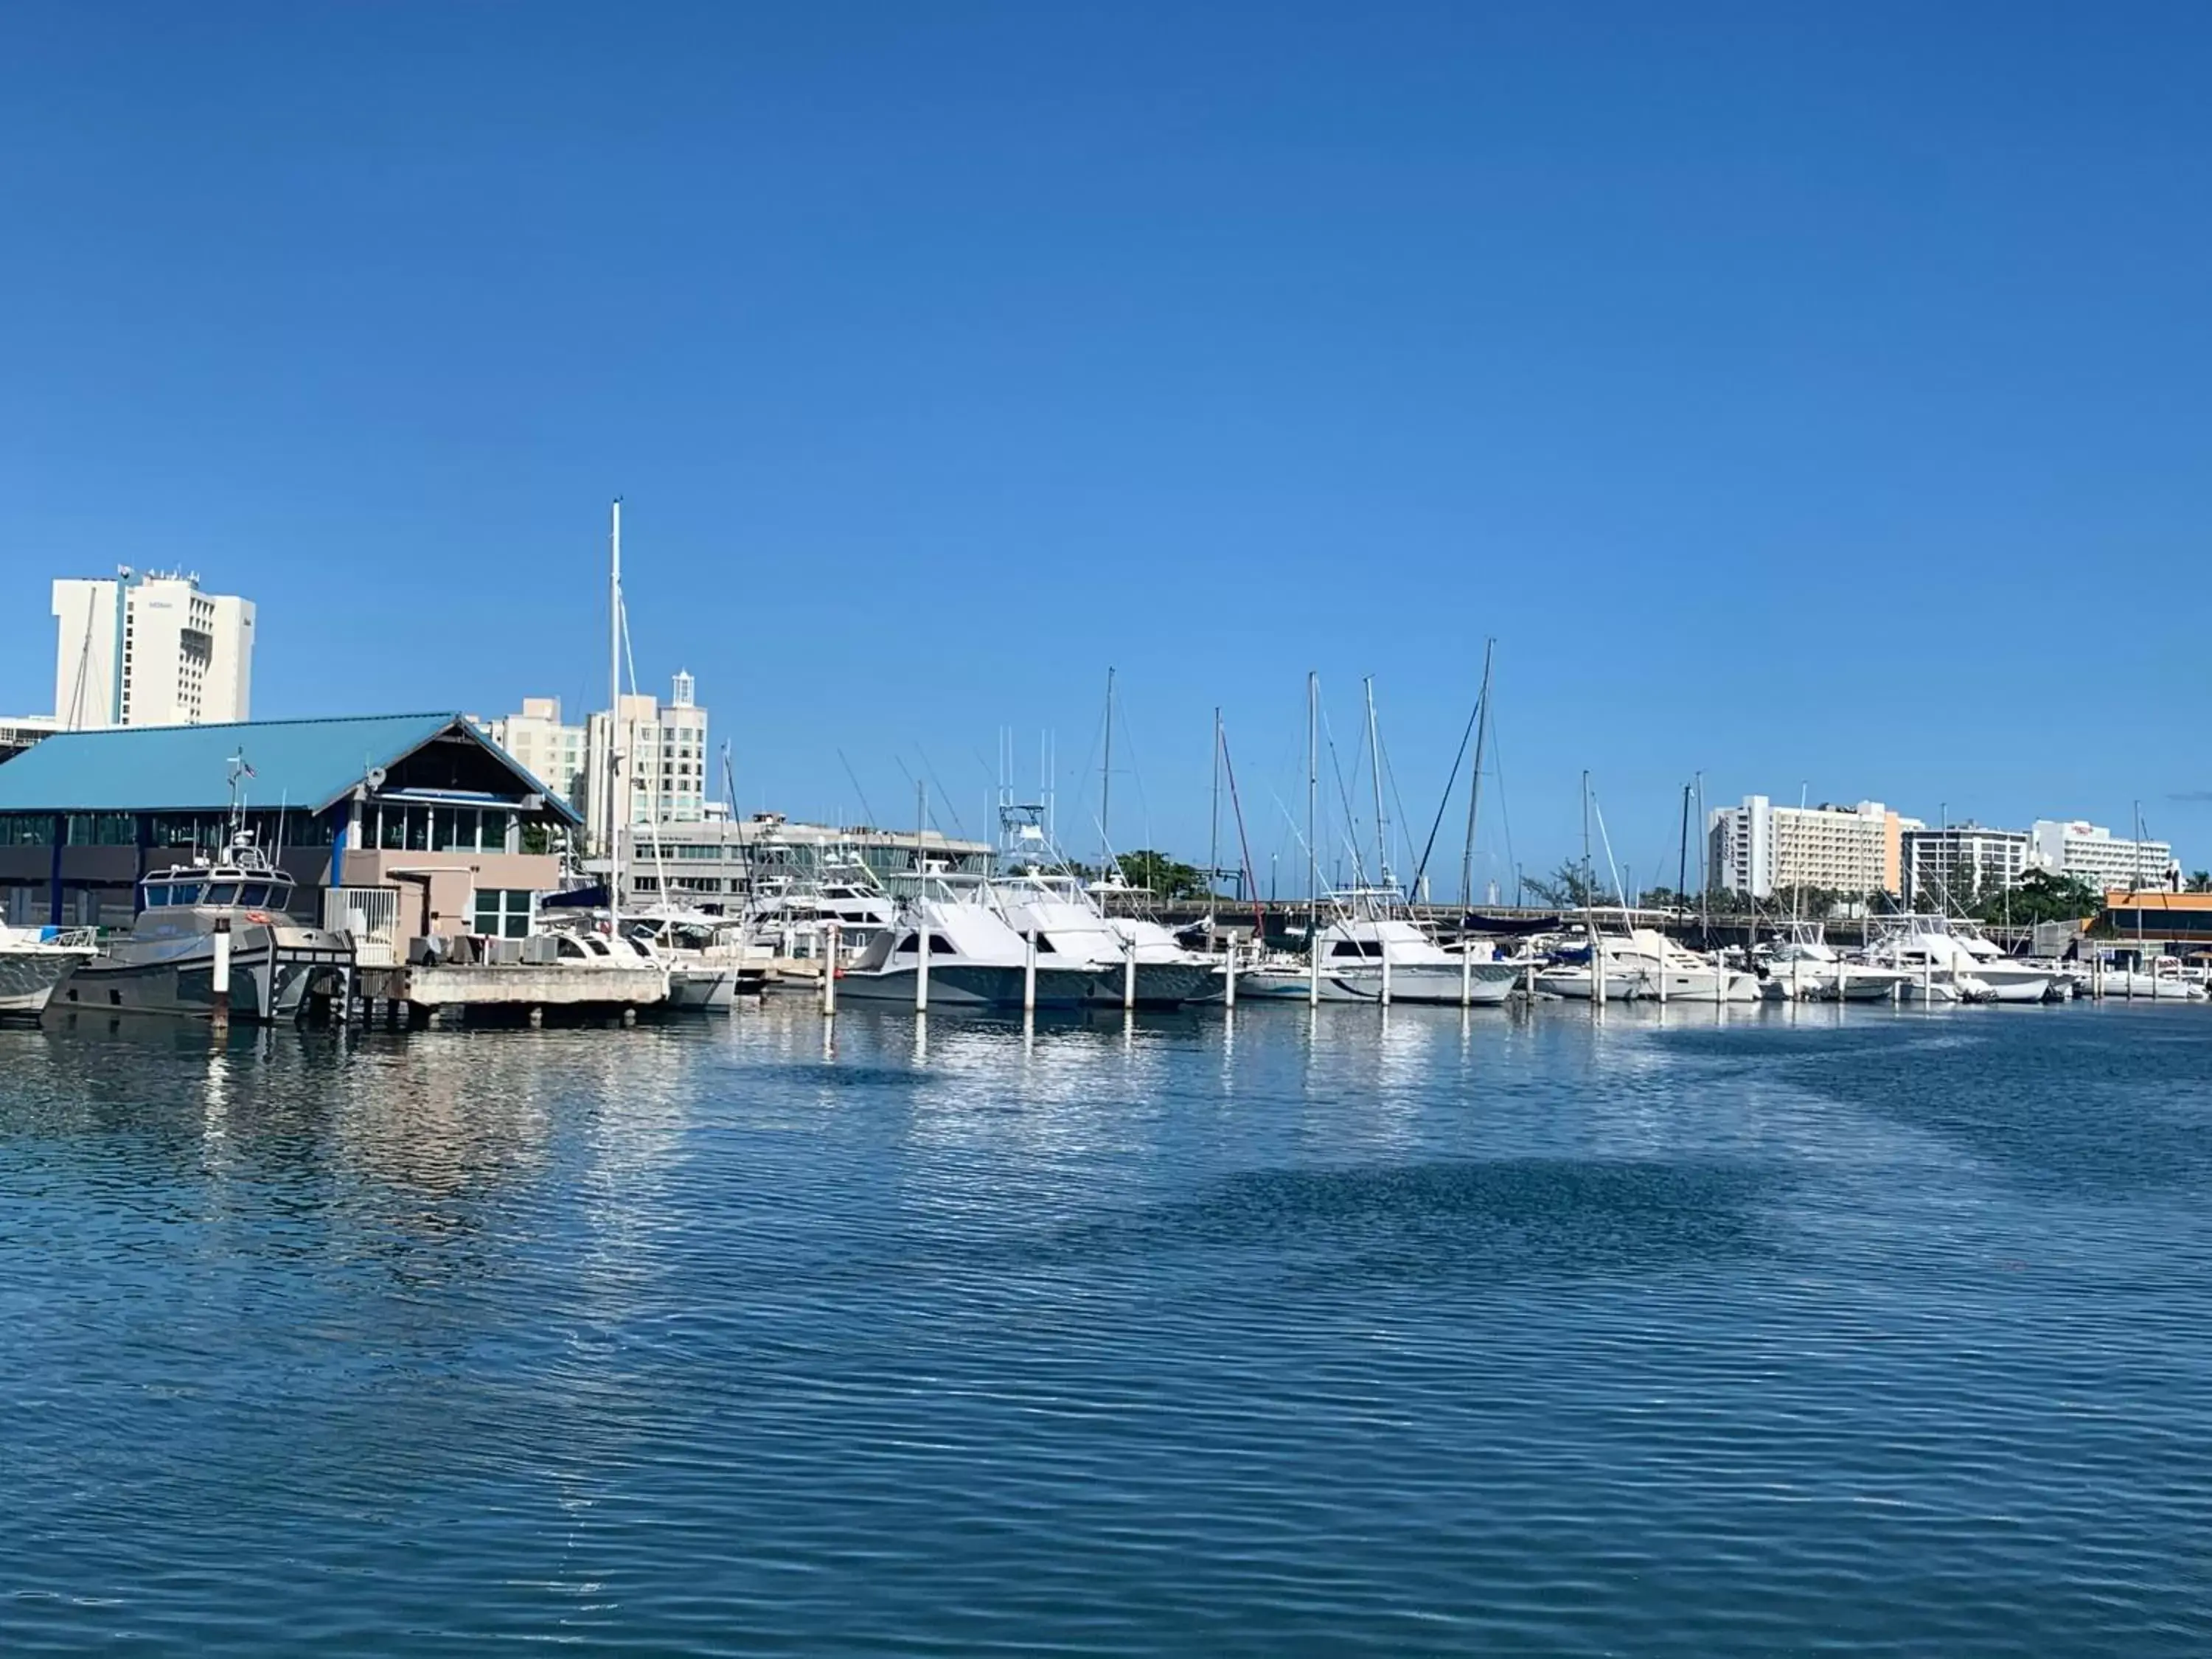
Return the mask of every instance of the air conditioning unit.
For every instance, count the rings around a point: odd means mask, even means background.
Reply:
[[[524,961],[524,939],[501,937],[488,940],[488,952],[489,959],[494,964],[509,966],[519,965]]]
[[[537,966],[551,966],[559,961],[559,940],[550,934],[535,934],[518,941],[521,948],[521,961],[526,964]]]

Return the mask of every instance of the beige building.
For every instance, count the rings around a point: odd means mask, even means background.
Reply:
[[[581,812],[586,804],[585,788],[587,744],[586,726],[563,723],[558,698],[525,697],[518,712],[485,724],[491,738],[547,787],[549,793]]]
[[[1902,891],[1904,832],[1919,824],[1874,800],[1847,805],[1776,806],[1767,796],[1747,796],[1740,806],[1717,809],[1709,815],[1709,867],[1713,885],[1760,898],[1802,885],[1848,894]]]
[[[593,713],[587,726],[585,756],[585,814],[593,849],[605,852],[611,822],[628,830],[648,826],[695,823],[706,819],[708,711],[696,704],[694,679],[687,672],[674,675],[670,702],[664,703],[649,696],[625,696],[614,711]],[[608,775],[607,747],[611,732],[616,747],[615,799],[622,803],[618,814],[611,811],[605,781]]]

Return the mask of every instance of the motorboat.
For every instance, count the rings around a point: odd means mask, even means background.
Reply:
[[[668,1008],[689,1011],[728,1010],[738,996],[761,994],[770,979],[771,963],[766,949],[754,942],[750,928],[738,919],[689,911],[657,909],[623,917],[620,931],[625,938],[647,945],[669,972]]]
[[[1238,996],[1294,1000],[1313,997],[1317,968],[1319,1000],[1376,1003],[1384,1000],[1417,1004],[1497,1006],[1507,1000],[1522,970],[1521,964],[1498,959],[1487,941],[1466,939],[1446,950],[1407,918],[1386,914],[1341,915],[1317,930],[1314,958],[1276,957],[1239,975]]]
[[[1900,994],[1904,1000],[1929,1002],[1988,1000],[2003,1003],[2032,1003],[2063,998],[2065,976],[2048,967],[2008,957],[1975,928],[1939,915],[1905,915],[1891,918],[1866,954],[1871,964],[1905,974]]]
[[[273,1024],[296,1019],[313,999],[347,996],[356,955],[349,936],[303,925],[287,913],[295,885],[241,830],[234,830],[223,853],[151,873],[138,884],[138,912],[130,930],[98,955],[81,959],[52,997],[52,1008],[210,1019],[221,1005],[232,1018]],[[216,990],[219,965],[228,973],[227,992]]]
[[[975,898],[993,908],[1024,942],[1033,937],[1041,960],[1060,966],[1084,966],[1092,972],[1091,1001],[1120,1006],[1128,1000],[1139,1008],[1169,1008],[1208,995],[1217,986],[1214,959],[1182,945],[1164,925],[1141,917],[1109,917],[1075,876],[1031,868],[991,878],[975,888]]]
[[[56,988],[80,964],[97,954],[96,934],[93,928],[14,927],[0,921],[0,1015],[35,1016],[46,1008]]]
[[[1076,1008],[1090,1000],[1099,975],[1090,962],[1063,962],[1041,946],[1036,953],[994,907],[953,894],[939,878],[923,891],[900,902],[892,925],[874,935],[856,961],[836,970],[838,994],[842,998],[933,1007],[1021,1008],[1032,982],[1036,1008]]]
[[[1689,950],[1656,928],[1626,926],[1612,927],[1593,921],[1587,929],[1585,946],[1575,960],[1563,960],[1536,974],[1536,988],[1548,994],[1572,1000],[1631,1000],[1644,999],[1712,1002],[1753,1002],[1765,995],[1756,975]]]
[[[1826,940],[1822,923],[1799,921],[1789,924],[1789,932],[1774,945],[1766,962],[1765,988],[1768,995],[1790,1000],[1823,1001],[1887,1001],[1899,994],[1908,975],[1901,969],[1845,961]]]
[[[2094,988],[2106,998],[2178,1000],[2202,1000],[2208,995],[2204,985],[2185,977],[2182,962],[2173,956],[2159,956],[2146,967],[2138,961],[2131,965],[2105,964],[2094,981]]]

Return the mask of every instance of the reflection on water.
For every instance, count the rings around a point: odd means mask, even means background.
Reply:
[[[817,1012],[799,998],[716,1019],[624,1032],[200,1032],[146,1024],[0,1030],[1,1642],[6,1651],[475,1652],[514,1637],[665,1652],[1625,1651],[1701,1656],[1838,1648],[1972,1654],[2198,1653],[2212,1636],[2200,1543],[2210,1522],[2212,1104],[2206,1016],[2185,1008],[1930,1011],[1804,1007],[1249,1008],[1159,1017]]]

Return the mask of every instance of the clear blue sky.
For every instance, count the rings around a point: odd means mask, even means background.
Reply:
[[[690,668],[736,756],[743,805],[857,817],[841,747],[880,817],[906,821],[919,745],[974,829],[998,727],[1056,728],[1066,772],[1093,755],[1105,667],[1120,668],[1135,767],[1115,784],[1115,840],[1204,853],[1210,710],[1224,705],[1259,861],[1300,860],[1273,800],[1302,795],[1303,673],[1316,666],[1347,739],[1370,672],[1407,814],[1426,825],[1492,635],[1499,639],[1498,728],[1516,853],[1533,869],[1571,849],[1588,766],[1625,861],[1672,868],[1679,783],[1702,768],[1710,797],[1881,798],[1924,817],[2145,816],[2197,861],[2212,861],[2203,757],[2212,411],[2212,15],[2197,7],[1854,6],[81,5],[11,7],[0,55],[0,713],[51,702],[51,576],[179,563],[260,605],[257,714],[511,705],[532,691],[579,703],[603,684],[605,507],[623,494],[641,672]]]

